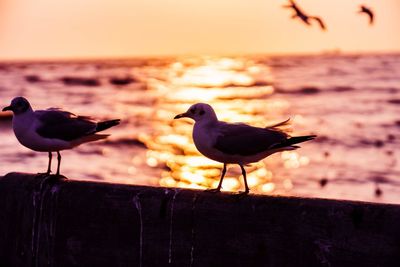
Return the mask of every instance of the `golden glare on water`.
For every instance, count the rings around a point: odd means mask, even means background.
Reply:
[[[154,115],[153,122],[153,134],[140,136],[141,141],[145,143],[148,149],[146,163],[150,167],[164,168],[159,182],[161,186],[203,189],[217,187],[220,179],[222,164],[211,160],[201,155],[195,147],[192,138],[193,122],[188,119],[173,120],[174,116],[187,110],[190,105],[199,102],[206,102],[213,106],[220,120],[231,122],[242,122],[261,127],[286,119],[284,115],[290,107],[287,101],[280,99],[271,99],[274,90],[271,84],[272,78],[268,68],[264,65],[259,65],[255,62],[239,58],[215,58],[208,57],[200,59],[183,59],[166,66],[164,75],[151,80],[150,89],[164,96],[157,101],[157,111]],[[277,186],[274,182],[273,171],[267,168],[263,160],[246,167],[248,184],[252,192],[265,193],[272,193]],[[222,191],[237,191],[243,188],[243,179],[239,166],[228,166],[227,174],[223,182]],[[308,163],[308,158],[302,157],[296,152],[284,152],[281,159],[285,168],[297,168]],[[281,187],[289,191],[293,186],[291,179],[285,179]],[[138,170],[130,168],[130,173]]]
[[[309,158],[305,156],[300,156],[297,152],[291,151],[286,151],[282,152],[281,156],[284,161],[284,166],[289,169],[292,168],[299,168],[300,166],[307,165],[309,162]]]

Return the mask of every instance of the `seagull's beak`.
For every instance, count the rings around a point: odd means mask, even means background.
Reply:
[[[183,118],[184,117],[188,117],[187,113],[182,113],[177,115],[173,118],[176,119]]]
[[[3,112],[6,111],[12,111],[12,107],[11,106],[6,106],[8,107],[4,107],[2,110]]]

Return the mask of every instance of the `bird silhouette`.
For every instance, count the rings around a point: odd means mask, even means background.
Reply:
[[[293,0],[289,0],[290,3],[288,5],[282,6],[285,8],[289,8],[293,9],[295,13],[292,16],[293,19],[297,18],[301,19],[304,23],[310,26],[311,25],[310,20],[314,20],[318,23],[321,28],[321,29],[325,31],[327,29],[324,22],[323,21],[320,17],[313,16],[309,16],[304,13]]]
[[[52,152],[57,152],[58,160],[56,176],[60,175],[61,154],[60,153],[61,150],[71,149],[84,143],[100,140],[107,138],[110,135],[97,133],[119,124],[121,120],[117,119],[97,122],[88,117],[82,116],[78,116],[72,113],[55,108],[51,108],[46,110],[38,110],[34,111],[26,98],[22,97],[17,97],[12,100],[11,105],[6,107],[1,111],[12,111],[14,115],[12,123],[15,135],[20,143],[24,146],[32,150],[40,152],[48,152],[49,157],[48,168],[45,174],[49,175],[51,171]]]
[[[244,168],[247,164],[257,162],[275,153],[285,151],[294,150],[299,148],[298,144],[303,142],[312,140],[316,137],[315,135],[297,136],[292,137],[278,128],[286,124],[290,121],[288,120],[263,128],[255,127],[242,123],[229,123],[218,120],[217,116],[213,108],[209,104],[203,103],[198,103],[191,106],[186,112],[176,115],[173,119],[188,118],[194,119],[195,123],[193,129],[193,140],[196,147],[201,154],[217,162],[223,163],[223,167],[220,180],[217,188],[209,190],[211,192],[220,192],[228,164],[237,164],[241,167],[245,188],[244,194],[248,194],[250,189],[247,183],[246,172]]]
[[[358,13],[364,13],[368,15],[369,19],[369,24],[372,25],[374,21],[374,14],[372,10],[364,5],[362,5],[361,4],[360,9]]]

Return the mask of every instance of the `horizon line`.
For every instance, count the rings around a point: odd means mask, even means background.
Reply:
[[[136,60],[162,59],[179,58],[202,57],[274,57],[319,56],[346,56],[369,55],[381,55],[400,54],[400,49],[396,50],[381,50],[359,51],[345,51],[338,49],[334,49],[330,50],[326,50],[314,52],[271,52],[249,53],[231,53],[223,54],[203,53],[171,54],[138,55],[114,56],[109,55],[101,56],[88,56],[76,57],[72,56],[62,57],[47,57],[39,58],[41,57],[13,58],[0,58],[0,64],[9,63],[29,63],[33,62],[40,63],[63,62],[100,61],[113,61]]]

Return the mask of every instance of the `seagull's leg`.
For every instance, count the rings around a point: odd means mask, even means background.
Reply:
[[[48,168],[46,173],[48,176],[51,172],[51,168],[52,156],[52,152],[48,152],[49,161],[48,164]]]
[[[239,164],[239,165],[241,168],[244,181],[245,187],[245,191],[241,193],[244,194],[248,194],[249,192],[249,188],[247,182],[246,172],[243,166],[244,165]]]
[[[60,174],[60,169],[61,159],[61,155],[59,151],[57,151],[57,158],[58,162],[56,175],[59,176]]]
[[[216,189],[218,192],[219,192],[222,186],[223,179],[226,173],[226,165],[224,162],[223,169],[221,175],[220,181]]]
[[[221,175],[220,181],[217,187],[218,188],[213,189],[209,189],[205,191],[212,192],[220,192],[222,186],[222,182],[226,172],[226,165],[224,162],[223,169]]]

